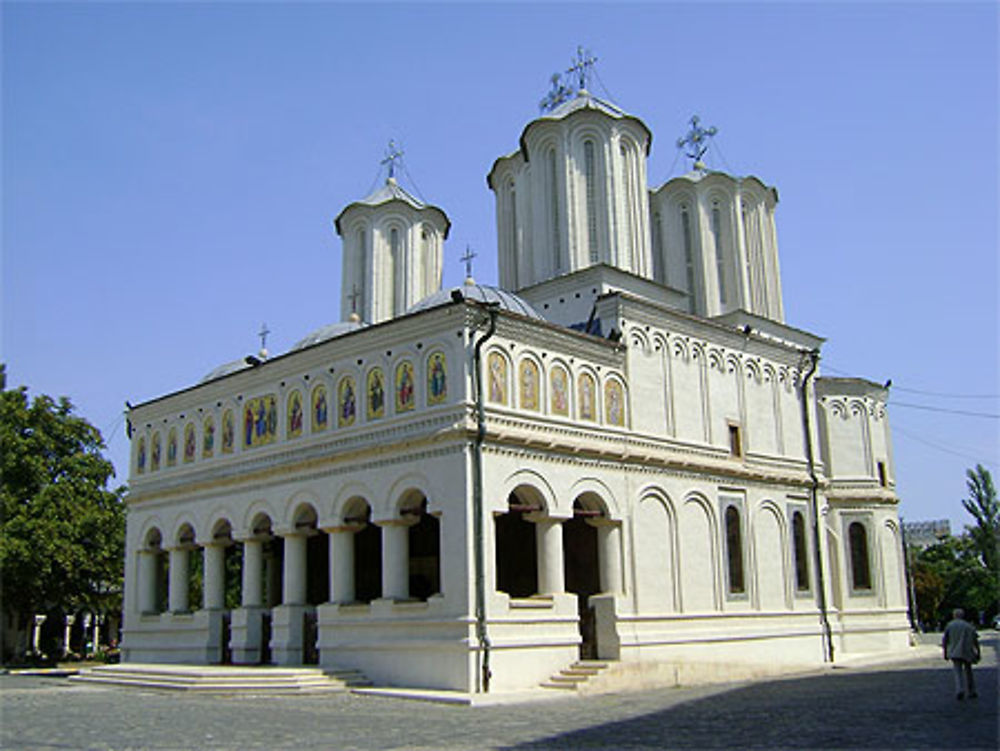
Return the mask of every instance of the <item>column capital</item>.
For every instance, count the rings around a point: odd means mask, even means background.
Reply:
[[[348,523],[346,524],[335,524],[321,527],[320,530],[325,533],[329,534],[342,533],[355,533],[363,530],[366,524],[362,523]]]
[[[302,537],[309,537],[318,533],[317,529],[309,527],[281,527],[273,529],[273,535],[283,537],[281,538]]]

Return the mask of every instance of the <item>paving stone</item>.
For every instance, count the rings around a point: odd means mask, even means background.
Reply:
[[[722,748],[812,749],[900,748],[925,749],[998,749],[998,714],[996,636],[985,639],[984,662],[975,669],[981,698],[958,703],[953,696],[951,664],[927,656],[891,665],[830,670],[776,681],[549,699],[543,702],[472,707],[347,694],[315,696],[199,696],[72,683],[64,678],[0,675],[0,747],[7,749],[304,749],[510,749],[699,749]]]

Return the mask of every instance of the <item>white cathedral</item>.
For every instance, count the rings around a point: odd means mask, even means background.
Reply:
[[[127,662],[308,665],[358,670],[375,684],[482,692],[535,687],[582,658],[595,658],[639,682],[677,664],[731,672],[741,666],[815,666],[847,655],[905,649],[910,641],[885,387],[861,378],[826,378],[818,372],[820,337],[785,324],[775,225],[777,191],[754,177],[737,177],[703,167],[650,189],[645,169],[652,134],[641,120],[578,86],[523,129],[516,151],[496,159],[486,179],[496,198],[500,285],[441,289],[443,246],[451,225],[445,211],[414,198],[390,176],[378,191],[344,208],[334,222],[343,243],[341,322],[318,328],[284,354],[250,356],[222,366],[194,385],[132,407],[122,656]],[[708,136],[694,120],[692,144]]]

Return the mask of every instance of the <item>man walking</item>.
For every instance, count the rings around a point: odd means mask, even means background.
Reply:
[[[980,660],[980,651],[978,634],[975,628],[964,619],[964,612],[961,608],[953,610],[953,618],[945,628],[942,639],[943,658],[952,660],[955,678],[957,699],[961,702],[967,695],[971,699],[978,698],[972,669],[972,665]]]

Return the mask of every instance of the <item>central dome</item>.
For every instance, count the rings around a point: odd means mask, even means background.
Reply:
[[[516,295],[494,286],[477,284],[471,279],[467,278],[461,287],[439,291],[417,302],[406,311],[409,314],[451,303],[454,299],[452,293],[457,290],[462,294],[463,299],[488,304],[498,303],[500,309],[538,320],[545,320],[528,303]]]

